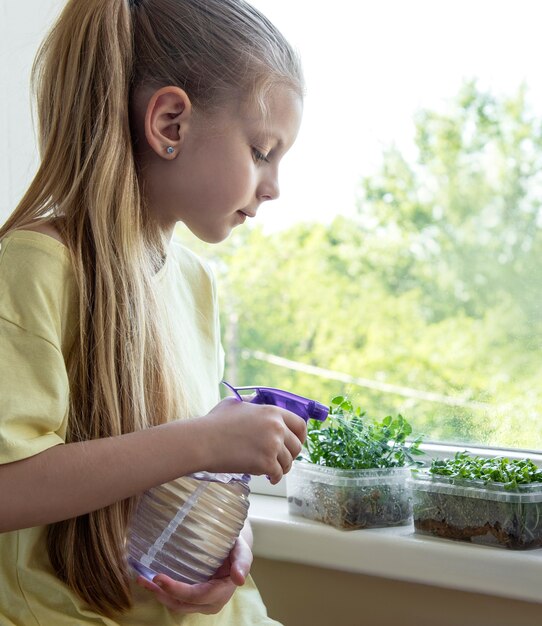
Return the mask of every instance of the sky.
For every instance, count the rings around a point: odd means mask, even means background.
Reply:
[[[538,0],[326,0],[250,0],[277,24],[298,50],[303,60],[307,86],[303,124],[297,141],[281,166],[281,199],[263,206],[256,220],[268,231],[281,230],[300,220],[330,221],[335,215],[354,213],[360,180],[376,171],[386,148],[394,144],[412,156],[413,116],[418,109],[426,107],[441,109],[456,94],[463,80],[475,78],[496,94],[512,94],[523,80],[527,83],[534,109],[542,116],[542,86],[540,25],[542,21],[542,2]],[[7,86],[7,96],[0,104],[0,130],[4,140],[0,153],[0,217],[15,205],[31,178],[37,162],[30,113],[28,86],[30,66],[39,42],[65,0],[34,0],[22,3],[0,0],[0,84]]]
[[[279,230],[301,220],[329,221],[339,213],[348,215],[354,213],[361,177],[376,171],[387,146],[395,145],[408,155],[413,155],[413,114],[422,107],[444,110],[464,80],[477,78],[481,87],[488,88],[496,95],[512,95],[525,80],[534,110],[542,115],[542,74],[540,64],[542,44],[539,31],[542,20],[542,3],[538,0],[436,0],[333,0],[252,0],[252,4],[265,13],[285,34],[301,55],[307,86],[304,117],[298,140],[281,165],[281,198],[263,207],[257,218],[267,231]]]

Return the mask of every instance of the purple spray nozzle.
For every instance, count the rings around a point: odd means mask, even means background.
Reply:
[[[241,387],[234,387],[225,381],[222,382],[241,400],[245,400],[240,392],[250,392],[255,395],[247,401],[257,404],[267,404],[282,407],[296,414],[305,420],[312,419],[323,421],[327,418],[329,410],[326,406],[321,403],[284,390],[268,387],[255,386]]]

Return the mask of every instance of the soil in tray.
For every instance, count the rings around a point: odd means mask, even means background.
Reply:
[[[520,537],[504,530],[498,522],[494,524],[487,523],[481,526],[459,527],[447,524],[446,521],[431,519],[414,519],[414,525],[416,530],[422,533],[449,539],[489,545],[496,545],[510,549],[533,549],[542,547],[542,537],[535,538],[530,541],[525,541]]]
[[[389,488],[377,489],[367,489],[360,492],[342,491],[319,484],[310,498],[288,497],[289,505],[293,511],[304,516],[345,530],[406,525],[411,522],[411,503],[407,493],[399,490],[390,493]]]

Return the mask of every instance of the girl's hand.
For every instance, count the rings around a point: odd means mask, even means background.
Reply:
[[[186,614],[190,613],[215,614],[219,612],[231,598],[237,586],[243,585],[250,570],[253,558],[251,548],[242,535],[238,539],[228,558],[211,580],[205,583],[189,584],[178,582],[162,574],[157,575],[151,583],[140,575],[136,583],[154,593],[157,600],[175,613]]]
[[[208,471],[267,475],[272,484],[276,484],[290,469],[293,461],[300,454],[306,435],[306,423],[301,417],[287,410],[272,405],[258,405],[228,397],[223,400],[206,416],[198,419],[200,427],[204,429],[202,433],[202,467]]]

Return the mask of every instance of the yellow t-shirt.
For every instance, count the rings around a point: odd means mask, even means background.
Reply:
[[[75,280],[67,248],[49,236],[37,232],[21,230],[11,233],[1,242],[0,255],[0,464],[24,459],[65,441],[69,390],[65,361],[76,331],[77,299]],[[113,626],[245,626],[278,624],[268,617],[256,587],[250,577],[218,615],[174,615],[154,599],[153,594],[133,584],[134,608],[127,614],[112,621],[89,610],[79,598],[55,576],[48,559],[45,544],[45,526],[0,534],[0,626],[74,626],[90,624]],[[182,350],[178,351],[186,388],[191,390],[189,415],[206,414],[219,400],[219,384],[223,370],[223,354],[220,342],[216,292],[212,275],[198,258],[177,243],[172,243],[165,264],[155,278],[157,296],[182,339]]]

